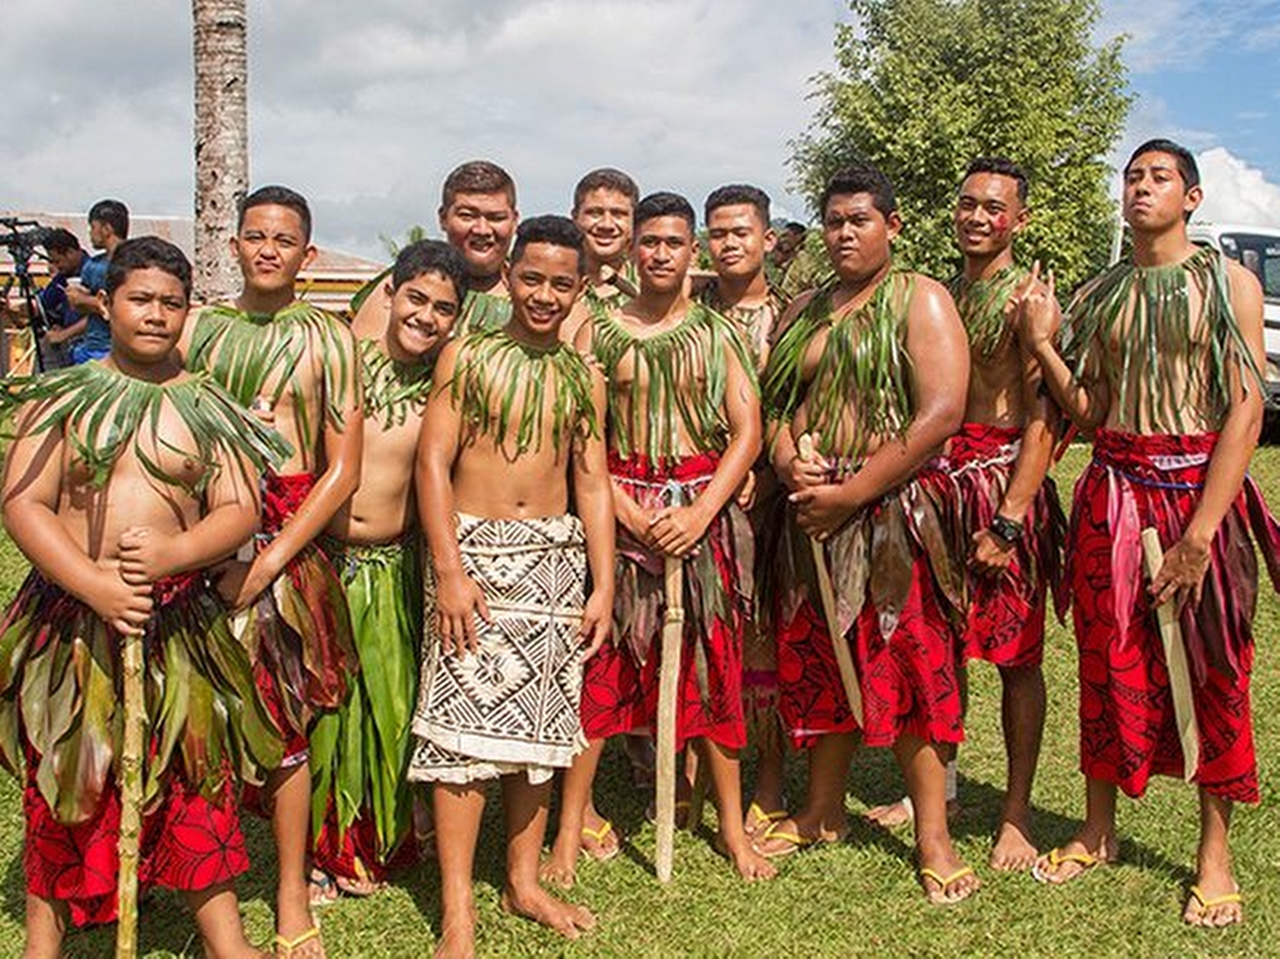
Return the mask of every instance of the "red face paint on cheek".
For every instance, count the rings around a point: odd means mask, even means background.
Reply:
[[[993,231],[1001,235],[1007,234],[1009,230],[1009,218],[1007,214],[998,212],[992,220],[992,227]]]

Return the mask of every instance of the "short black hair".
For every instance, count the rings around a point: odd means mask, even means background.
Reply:
[[[508,172],[493,162],[485,160],[474,160],[463,163],[450,172],[443,183],[441,205],[443,209],[449,207],[459,193],[505,193],[514,208],[517,203],[515,182]]]
[[[573,210],[575,214],[581,206],[587,194],[598,189],[610,190],[626,196],[634,207],[639,201],[639,187],[629,175],[618,169],[605,167],[594,170],[583,176],[576,186],[574,192]]]
[[[255,207],[272,205],[285,207],[293,211],[299,216],[303,230],[303,242],[310,242],[312,229],[312,218],[308,201],[299,193],[290,188],[279,185],[268,185],[259,188],[247,195],[239,204],[237,222],[237,233],[242,229],[247,211]]]
[[[652,193],[642,199],[635,208],[634,221],[637,232],[643,223],[656,218],[668,216],[680,217],[688,223],[691,236],[696,230],[696,217],[693,207],[686,198],[676,193],[663,191]]]
[[[997,174],[1011,178],[1016,182],[1018,200],[1021,204],[1026,205],[1028,193],[1028,179],[1024,171],[1013,161],[1007,158],[998,156],[983,156],[973,159],[966,171],[964,179],[976,174],[983,173]]]
[[[570,249],[577,253],[579,274],[585,273],[586,267],[583,233],[570,218],[558,215],[541,215],[521,222],[518,227],[509,262],[514,266],[520,260],[526,247],[532,243],[545,243]]]
[[[807,227],[803,224],[796,221],[787,221],[782,228],[784,231],[803,238],[807,232]]]
[[[45,235],[42,244],[47,253],[66,253],[82,249],[78,238],[66,228],[53,228]]]
[[[167,273],[181,281],[185,296],[189,301],[192,290],[192,266],[180,248],[168,241],[156,236],[144,236],[122,242],[110,257],[105,282],[105,290],[109,299],[121,285],[122,286],[131,272],[142,269],[155,268]]]
[[[824,218],[831,198],[838,195],[848,195],[866,193],[871,195],[875,208],[886,218],[896,211],[896,200],[892,183],[877,167],[869,163],[856,163],[841,169],[829,178],[821,194],[819,208]]]
[[[1145,154],[1158,152],[1168,154],[1174,157],[1180,175],[1184,182],[1184,190],[1188,190],[1200,184],[1200,176],[1197,163],[1194,156],[1187,148],[1176,142],[1165,138],[1154,138],[1143,143],[1133,152],[1125,166],[1126,173],[1137,159]]]
[[[709,222],[713,212],[722,207],[732,205],[750,205],[754,207],[765,229],[770,229],[770,198],[765,191],[755,186],[746,184],[731,184],[717,188],[707,198],[704,205],[705,222]]]
[[[424,239],[405,246],[397,255],[391,274],[392,289],[397,289],[405,283],[423,274],[434,273],[442,276],[453,284],[460,305],[468,290],[468,274],[465,261],[461,253],[448,243],[437,240]]]
[[[89,222],[100,222],[110,227],[114,234],[122,240],[128,238],[129,226],[129,211],[123,202],[112,199],[104,199],[93,204],[89,210],[87,218]]]

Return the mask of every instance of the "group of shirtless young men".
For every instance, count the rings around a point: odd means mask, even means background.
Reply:
[[[104,299],[114,341],[108,360],[8,384],[13,435],[4,470],[4,523],[34,567],[0,629],[0,757],[26,779],[27,956],[57,956],[68,922],[109,921],[115,912],[119,634],[146,635],[150,743],[141,879],[185,891],[210,956],[257,955],[244,938],[233,882],[248,866],[236,811],[241,794],[271,817],[279,861],[276,956],[323,956],[312,907],[335,895],[374,893],[391,869],[434,847],[442,878],[441,956],[474,951],[473,859],[489,780],[500,778],[508,842],[504,907],[576,938],[595,919],[546,890],[571,887],[580,855],[611,859],[622,840],[592,802],[592,784],[605,740],[655,728],[666,557],[681,559],[685,620],[677,695],[677,745],[708,774],[718,810],[717,846],[745,880],[773,878],[780,858],[847,836],[846,777],[857,742],[894,749],[908,798],[871,815],[914,819],[918,877],[930,903],[958,903],[980,887],[948,836],[948,767],[963,736],[963,663],[984,658],[1000,669],[1009,781],[989,865],[1063,884],[1116,857],[1116,788],[1140,797],[1151,774],[1187,775],[1200,789],[1201,839],[1185,920],[1214,927],[1243,919],[1226,840],[1232,803],[1259,800],[1247,698],[1257,573],[1248,526],[1272,567],[1280,532],[1245,472],[1261,426],[1262,292],[1250,272],[1188,242],[1184,221],[1202,199],[1193,157],[1175,143],[1154,140],[1136,151],[1123,173],[1133,256],[1080,288],[1062,325],[1052,275],[1014,265],[1013,243],[1029,219],[1026,177],[1007,159],[976,159],[958,189],[954,222],[964,269],[948,286],[899,267],[890,251],[901,226],[889,181],[870,165],[831,178],[819,204],[831,279],[785,304],[765,275],[772,234],[767,196],[753,187],[725,186],[707,198],[705,224],[714,276],[695,276],[695,211],[680,195],[640,193],[625,173],[597,169],[577,185],[571,215],[518,220],[513,181],[491,162],[464,163],[445,182],[439,219],[448,241],[411,244],[349,324],[296,299],[295,279],[314,254],[307,202],[284,187],[263,187],[244,200],[233,245],[245,282],[236,300],[189,311],[191,270],[177,248],[153,237],[127,241],[113,256]],[[1041,661],[1048,594],[1073,606],[1080,659],[1081,768],[1087,778],[1087,818],[1069,844],[1040,855],[1031,832],[1031,789],[1046,709]],[[1063,437],[1076,427],[1095,444],[1068,530],[1047,472]],[[1152,608],[1173,603],[1189,663],[1194,755],[1184,762],[1184,723]],[[783,739],[808,753],[807,793],[793,813],[783,809]],[[744,812],[738,769],[750,726],[760,748],[756,788]],[[1139,532],[1158,530],[1164,563],[1144,581]],[[542,848],[557,773],[560,821],[549,857]],[[411,780],[432,783],[430,812],[412,796]]]

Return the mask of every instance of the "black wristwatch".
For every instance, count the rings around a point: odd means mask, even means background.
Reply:
[[[1013,546],[1022,539],[1024,532],[1024,525],[997,513],[990,523],[988,529],[991,534],[1008,546]]]

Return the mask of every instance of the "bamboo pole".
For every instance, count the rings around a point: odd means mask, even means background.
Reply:
[[[116,946],[116,959],[134,959],[137,955],[139,844],[141,827],[142,783],[144,744],[147,724],[143,675],[144,663],[144,637],[142,633],[122,635],[123,735],[117,770],[121,810],[118,843],[119,862],[118,879],[118,920]]]
[[[684,628],[683,589],[683,559],[668,554],[664,558],[665,607],[660,656],[659,691],[657,726],[656,787],[656,834],[655,871],[660,882],[670,882],[673,873],[676,788],[676,740],[677,698]],[[668,505],[682,505],[682,489],[674,482],[668,486]]]
[[[1182,632],[1173,603],[1165,603],[1154,610],[1165,657],[1175,715],[1175,721],[1184,757],[1184,779],[1190,783],[1198,770],[1200,739],[1192,695],[1190,674]],[[1149,526],[1141,531],[1144,570],[1148,580],[1154,579],[1163,564],[1163,553],[1158,532]]]
[[[851,712],[860,728],[864,723],[864,711],[859,682],[848,643],[839,626],[836,602],[823,544],[814,538],[809,538],[824,615],[833,646],[841,680]],[[812,435],[805,433],[798,438],[797,450],[802,460],[813,461],[816,456]]]

